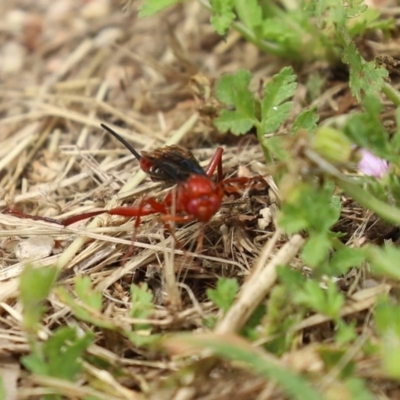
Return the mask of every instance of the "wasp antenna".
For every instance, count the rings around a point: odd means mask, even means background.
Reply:
[[[141,156],[127,141],[116,132],[109,127],[102,123],[99,125],[108,132],[124,145],[135,157],[138,161],[140,161],[142,157]]]

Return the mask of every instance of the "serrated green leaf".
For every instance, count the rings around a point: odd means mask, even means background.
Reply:
[[[348,26],[348,30],[351,37],[355,37],[364,33],[367,29],[372,30],[377,29],[375,28],[383,22],[380,21],[380,11],[377,9],[369,8],[359,17],[349,21]]]
[[[380,91],[384,83],[384,79],[387,78],[388,74],[387,70],[381,67],[376,66],[374,62],[366,62],[361,56],[355,46],[354,42],[350,42],[344,47],[342,59],[344,63],[348,64],[350,68],[350,87],[354,96],[355,96],[359,102],[364,95],[377,95]]]
[[[21,358],[21,362],[25,367],[28,370],[34,373],[35,374],[44,376],[49,375],[49,370],[48,365],[43,355],[38,353],[39,352],[32,352],[32,353],[28,355]]]
[[[239,287],[236,279],[230,278],[219,278],[216,289],[207,289],[207,297],[220,309],[225,312],[227,312],[232,304],[238,291]]]
[[[102,295],[100,291],[93,290],[91,280],[87,275],[82,277],[77,277],[75,280],[75,288],[78,298],[85,304],[94,310],[100,311],[102,306]]]
[[[316,112],[316,107],[304,110],[298,115],[293,123],[291,131],[294,133],[298,133],[303,130],[310,133],[314,133],[317,127],[317,123],[319,119],[319,115]]]
[[[237,106],[237,104],[252,102],[254,97],[248,88],[251,80],[251,75],[250,71],[244,69],[240,69],[234,74],[225,74],[220,78],[216,84],[215,91],[216,98],[221,102],[229,106]],[[246,98],[246,102],[241,98],[242,94]]]
[[[368,10],[368,6],[365,4],[365,0],[348,0],[346,3],[346,7],[344,7],[344,8],[346,12],[346,17],[350,19],[355,17],[363,13]]]
[[[214,122],[215,126],[222,132],[232,131],[232,133],[239,135],[248,132],[254,125],[257,121],[255,117],[255,103],[252,92],[248,89],[251,78],[250,72],[241,68],[236,74],[226,74],[217,82],[215,90],[216,98],[234,110],[228,109],[222,110],[219,116]]]
[[[55,291],[60,300],[65,304],[70,307],[75,316],[79,319],[93,324],[96,326],[112,330],[115,330],[116,328],[113,322],[108,318],[104,316],[97,310],[93,309],[87,305],[82,305],[83,301],[79,299],[75,299],[64,287],[57,287]]]
[[[145,0],[142,5],[139,9],[139,17],[147,17],[152,15],[172,5],[181,1],[182,0]]]
[[[345,298],[343,294],[339,290],[335,283],[329,280],[328,284],[328,288],[326,292],[326,303],[324,308],[321,308],[320,312],[324,313],[329,316],[330,316],[334,319],[339,319],[341,310],[345,302]]]
[[[296,78],[291,67],[284,67],[279,73],[274,76],[270,82],[266,85],[263,98],[261,102],[261,121],[263,134],[270,133],[276,131],[281,124],[286,120],[292,107],[292,102],[284,102],[294,95],[297,87]]]
[[[227,31],[236,17],[233,11],[233,0],[211,0],[212,14],[210,21],[216,31],[220,35],[225,35]]]
[[[293,187],[282,207],[282,212],[279,221],[280,226],[289,233],[295,233],[295,229],[305,229],[315,233],[321,233],[328,232],[333,224],[337,221],[340,215],[341,205],[340,201],[333,196],[333,192],[334,188],[326,184],[325,187],[319,187],[304,183]]]
[[[343,275],[348,272],[349,268],[359,267],[365,259],[366,255],[364,249],[355,249],[347,247],[343,247],[336,251],[331,258],[329,263],[329,267],[332,271],[332,273]]]
[[[82,369],[81,358],[84,352],[94,340],[94,334],[90,332],[83,335],[78,334],[76,327],[60,327],[47,341],[44,345],[44,352],[48,361],[50,371],[50,375],[59,378],[74,381]]]
[[[236,135],[242,135],[250,131],[254,124],[254,119],[246,117],[242,114],[235,112],[223,110],[218,118],[214,122],[215,125],[220,132],[223,133],[230,131]]]
[[[27,356],[23,357],[21,361],[26,368],[35,374],[40,375],[54,377],[71,381],[75,381],[82,368],[81,361],[82,356],[94,339],[94,334],[90,332],[82,335],[78,333],[77,328],[65,326],[57,329],[53,335],[43,344],[37,344],[32,348],[32,353]]]
[[[135,285],[131,285],[131,305],[130,316],[133,318],[144,319],[149,317],[154,311],[153,294],[146,284],[142,284],[141,286]]]
[[[299,304],[304,305],[310,308],[334,319],[338,319],[340,316],[340,310],[345,301],[344,297],[338,290],[334,283],[328,281],[328,288],[326,289],[322,288],[319,282],[308,280],[301,291],[294,293],[294,301]]]

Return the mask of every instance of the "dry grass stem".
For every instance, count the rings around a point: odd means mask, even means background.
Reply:
[[[267,259],[270,255],[270,246],[267,241],[255,265],[255,273],[249,276],[248,280],[243,285],[235,302],[224,317],[216,327],[215,332],[219,334],[224,334],[236,332],[245,324],[255,309],[270,291],[277,277],[276,268],[280,265],[288,265],[297,254],[305,240],[299,235],[295,235],[283,246],[268,263]]]

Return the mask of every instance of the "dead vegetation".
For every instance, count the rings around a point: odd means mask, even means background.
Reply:
[[[13,205],[30,214],[61,218],[95,209],[138,202],[143,195],[162,196],[164,187],[147,179],[131,155],[98,126],[104,121],[140,150],[148,150],[167,144],[179,143],[191,149],[205,166],[218,142],[225,146],[224,167],[227,175],[265,173],[262,152],[251,135],[244,140],[217,134],[205,107],[193,93],[193,77],[201,73],[211,81],[225,72],[244,67],[254,71],[254,89],[283,65],[244,42],[233,32],[225,41],[214,33],[208,22],[208,16],[199,3],[182,4],[149,19],[138,19],[134,10],[128,15],[110,1],[44,0],[31,5],[21,0],[0,3],[0,171],[1,209]],[[90,353],[105,360],[124,375],[121,379],[87,364],[84,371],[93,379],[104,380],[115,393],[104,393],[95,386],[74,384],[31,375],[19,365],[18,358],[30,350],[21,325],[21,308],[18,302],[18,277],[28,257],[36,256],[35,266],[57,265],[60,270],[59,283],[71,290],[75,275],[89,275],[96,289],[104,294],[103,315],[125,324],[129,322],[126,311],[129,307],[129,285],[147,282],[153,291],[157,310],[149,321],[155,330],[164,334],[185,330],[195,332],[204,330],[204,318],[216,310],[205,294],[206,288],[214,287],[219,276],[236,276],[243,285],[235,306],[217,325],[215,332],[225,334],[240,330],[254,307],[269,293],[276,280],[276,265],[285,263],[301,270],[304,266],[296,256],[303,240],[298,235],[288,239],[275,225],[280,194],[269,177],[264,187],[245,190],[241,196],[227,197],[222,208],[206,227],[204,246],[202,254],[194,253],[199,223],[176,227],[176,235],[185,248],[179,249],[155,216],[145,217],[133,245],[133,252],[125,264],[120,264],[132,243],[133,223],[123,218],[102,215],[89,222],[67,227],[0,214],[2,253],[0,275],[0,325],[1,373],[11,393],[18,379],[18,398],[40,398],[54,388],[69,398],[82,398],[89,395],[106,399],[172,398],[177,399],[276,399],[283,398],[278,388],[236,366],[221,363],[208,369],[207,359],[198,361],[198,373],[187,380],[176,372],[188,367],[185,361],[139,349],[107,331],[96,330],[96,345],[90,348]],[[368,323],[368,313],[379,295],[388,291],[391,285],[365,279],[360,270],[350,276],[338,279],[349,297],[342,314],[359,320],[360,341],[371,333]],[[300,345],[281,362],[297,371],[320,371],[322,367],[312,343],[325,340],[333,333],[328,317],[312,315],[299,322],[296,329]],[[346,233],[345,241],[382,240],[397,234],[383,229],[371,230],[379,221],[344,198],[344,212],[336,230]],[[343,81],[328,70],[329,86],[315,101],[324,119],[345,113],[356,104]],[[52,295],[40,336],[45,340],[57,326],[79,323],[84,331],[89,326],[73,317],[68,307]],[[375,378],[375,360],[359,360],[360,376]],[[294,112],[301,110],[306,91],[300,82]],[[324,65],[311,65],[299,70],[300,78],[314,68],[325,69]]]

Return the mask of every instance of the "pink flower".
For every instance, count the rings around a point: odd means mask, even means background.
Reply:
[[[375,177],[380,179],[388,170],[389,166],[387,161],[376,156],[367,150],[365,149],[359,149],[362,159],[358,164],[358,169],[366,175]]]

